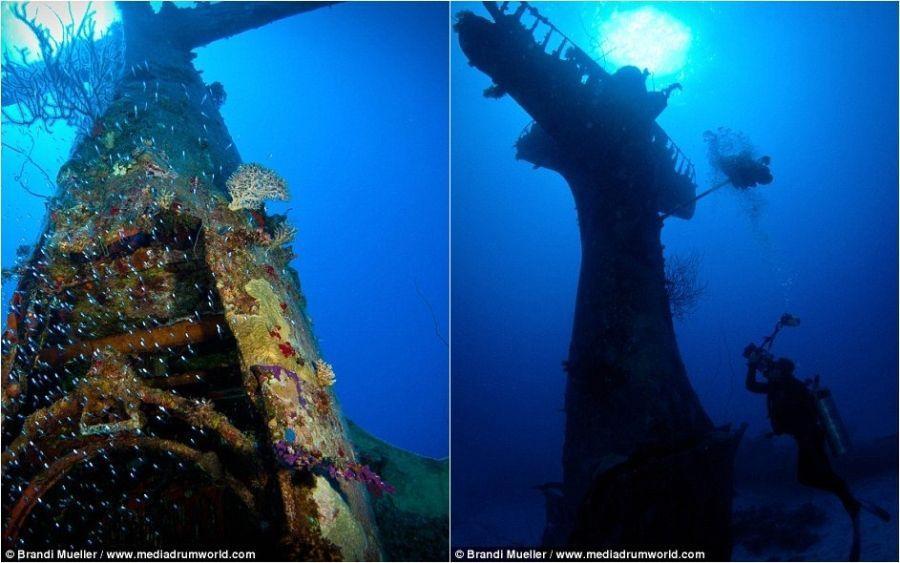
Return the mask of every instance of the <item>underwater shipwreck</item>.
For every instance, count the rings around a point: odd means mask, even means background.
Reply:
[[[727,179],[698,196],[694,166],[656,122],[677,83],[657,92],[646,90],[647,74],[632,66],[609,73],[527,2],[483,2],[490,19],[466,10],[457,14],[454,28],[467,61],[493,81],[483,94],[491,99],[508,95],[534,119],[515,143],[516,158],[559,173],[570,187],[576,207],[582,252],[570,349],[564,368],[567,375],[565,439],[562,457],[563,481],[539,486],[545,496],[547,520],[541,544],[548,547],[704,550],[711,560],[730,559],[734,455],[744,429],[714,428],[689,382],[677,346],[670,307],[660,233],[666,218],[691,219],[697,200],[727,183],[741,189],[772,182],[767,160],[743,155],[717,163]]]
[[[206,84],[192,63],[194,48],[328,3],[219,3],[181,10],[166,2],[157,13],[142,3],[119,3],[121,47],[106,42],[47,51],[44,68],[4,65],[4,107],[22,103],[40,119],[41,107],[27,87],[46,73],[49,87],[77,89],[65,72],[101,72],[110,82],[93,90],[89,105],[52,118],[78,121],[81,133],[68,161],[61,167],[40,239],[15,273],[18,279],[3,338],[3,544],[5,549],[227,547],[256,550],[258,558],[325,560],[445,560],[448,554],[448,462],[420,457],[388,445],[344,419],[331,388],[336,376],[318,349],[297,272],[290,267],[293,230],[284,217],[265,213],[263,201],[288,198],[287,183],[274,171],[242,161],[218,109],[227,97],[221,83]],[[102,67],[64,68],[89,48]],[[31,20],[35,35],[47,33]]]

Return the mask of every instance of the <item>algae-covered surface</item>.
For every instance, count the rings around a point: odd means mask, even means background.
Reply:
[[[361,462],[367,464],[396,489],[393,494],[376,496],[371,500],[386,557],[391,560],[410,561],[429,561],[444,560],[448,559],[449,507],[449,460],[428,458],[393,446],[371,435],[348,419],[347,424],[349,437]]]

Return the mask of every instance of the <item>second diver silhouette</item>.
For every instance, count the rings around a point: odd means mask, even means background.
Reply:
[[[776,336],[783,327],[799,325],[799,319],[787,313],[777,323],[774,331],[758,346],[752,343],[745,348],[743,355],[748,361],[746,384],[748,391],[767,395],[768,414],[774,435],[786,434],[794,438],[798,447],[797,478],[801,484],[835,494],[852,520],[853,536],[849,560],[858,562],[860,555],[860,537],[859,518],[861,509],[867,510],[885,522],[891,518],[884,509],[855,497],[846,483],[833,469],[826,448],[826,440],[835,451],[845,448],[846,440],[829,393],[818,388],[818,380],[804,382],[796,378],[794,362],[787,358],[774,358],[769,350]],[[767,381],[759,381],[756,377],[757,372],[761,372]]]

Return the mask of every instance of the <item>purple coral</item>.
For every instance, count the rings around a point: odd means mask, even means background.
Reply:
[[[294,382],[301,407],[307,407],[307,402],[303,393],[302,383],[298,374],[295,372],[281,366],[275,365],[255,365],[254,368],[269,373],[278,381],[282,381],[282,376],[286,376]]]
[[[367,465],[363,465],[356,463],[351,463],[342,471],[332,467],[328,469],[333,477],[339,476],[347,480],[353,480],[365,484],[369,491],[377,497],[384,493],[392,494],[397,490],[393,486],[387,483],[375,472]]]
[[[342,469],[330,461],[316,456],[295,444],[282,439],[275,442],[274,449],[278,460],[287,467],[310,470],[319,469],[325,470],[332,479],[339,480],[354,481],[364,484],[373,495],[380,496],[384,493],[392,494],[397,490],[385,481],[367,465],[363,465],[355,462],[349,462],[346,467]]]
[[[396,489],[385,481],[367,465],[360,464],[353,461],[346,462],[346,467],[340,468],[331,461],[313,453],[309,452],[294,442],[295,435],[293,431],[289,430],[285,434],[285,438],[277,440],[274,445],[275,454],[278,460],[286,466],[294,468],[313,470],[318,468],[326,471],[332,479],[354,481],[364,484],[373,495],[378,496],[384,493],[393,494]],[[295,372],[277,365],[254,365],[254,369],[266,372],[279,381],[286,377],[294,381],[301,405],[305,407],[307,403],[303,397],[300,378]]]
[[[306,469],[315,467],[321,464],[321,460],[292,443],[280,438],[273,444],[277,459],[286,466]]]

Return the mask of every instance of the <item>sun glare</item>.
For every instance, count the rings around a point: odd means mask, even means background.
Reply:
[[[598,49],[608,62],[616,66],[633,65],[642,69],[646,68],[658,76],[673,74],[681,70],[685,64],[691,41],[691,31],[685,24],[668,14],[652,7],[642,7],[637,9],[616,10],[605,20],[600,22],[598,26],[600,45]]]

